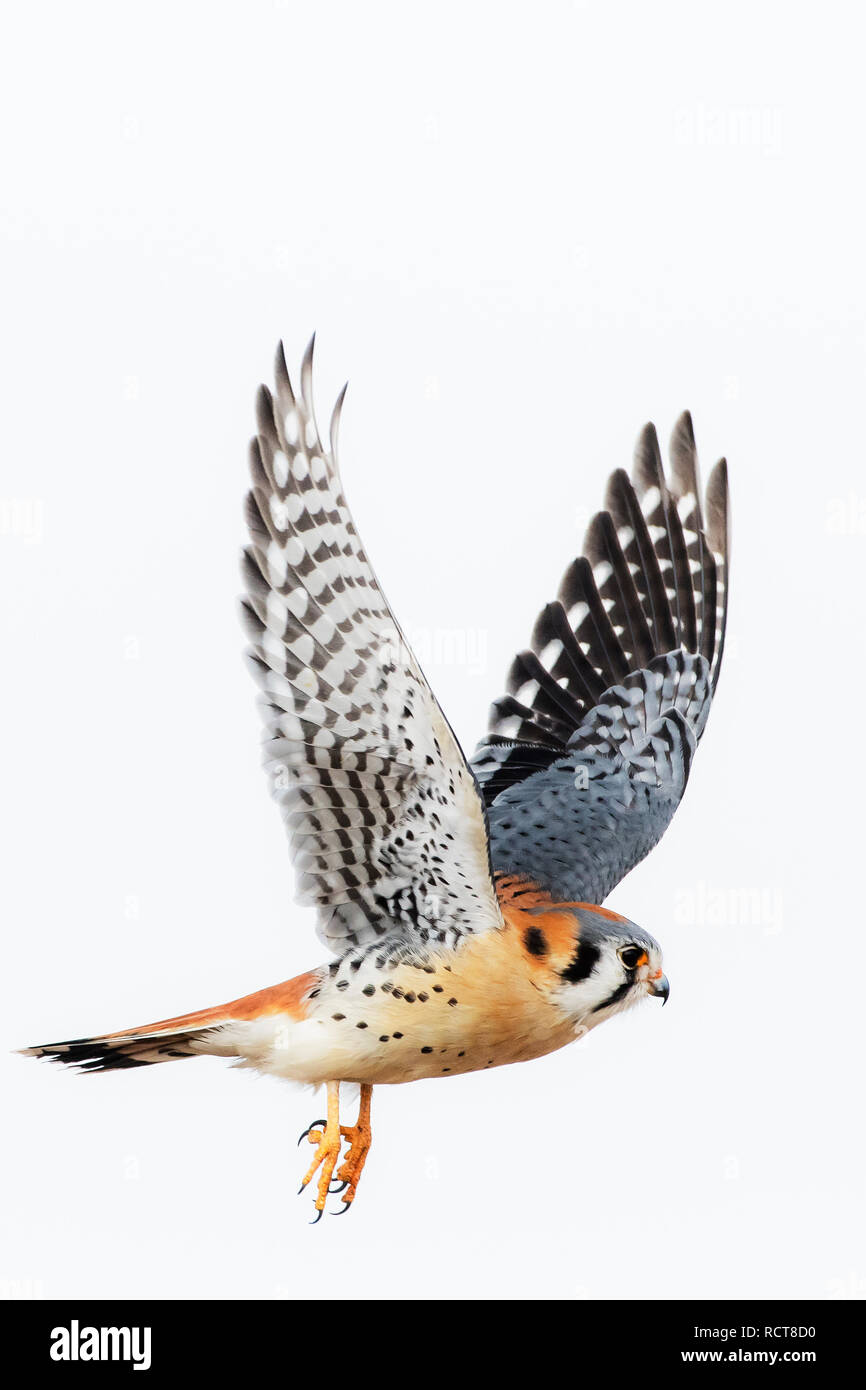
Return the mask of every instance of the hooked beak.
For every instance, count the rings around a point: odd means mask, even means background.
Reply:
[[[663,1006],[667,1002],[670,992],[670,987],[668,979],[663,973],[659,972],[658,976],[648,980],[649,993],[656,997],[661,997],[663,1001]]]

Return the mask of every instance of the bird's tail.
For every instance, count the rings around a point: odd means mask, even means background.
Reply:
[[[204,1055],[247,1058],[251,1052],[246,1043],[247,1033],[254,1042],[250,1026],[265,1018],[277,1023],[280,1016],[293,1020],[303,1018],[311,991],[320,983],[318,972],[312,972],[223,1005],[110,1034],[34,1046],[21,1050],[22,1055],[41,1057],[77,1067],[82,1071],[106,1071]]]
[[[220,1046],[220,1034],[231,1021],[228,1017],[210,1017],[218,1011],[207,1010],[163,1022],[134,1028],[116,1033],[35,1046],[22,1050],[23,1055],[41,1057],[78,1067],[81,1071],[102,1071],[134,1067],[210,1053],[231,1057],[232,1052]]]

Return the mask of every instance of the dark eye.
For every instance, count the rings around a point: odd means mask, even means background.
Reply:
[[[640,964],[645,963],[647,959],[646,954],[641,948],[635,945],[629,945],[619,950],[619,956],[621,961],[626,968],[630,970],[636,969]]]

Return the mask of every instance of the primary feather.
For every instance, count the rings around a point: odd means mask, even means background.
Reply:
[[[543,608],[532,633],[530,649],[517,655],[506,680],[507,694],[492,705],[489,732],[470,760],[487,802],[493,865],[498,872],[524,874],[556,896],[599,903],[660,838],[682,797],[719,675],[725,632],[728,559],[727,483],[724,459],[713,468],[706,493],[706,525],[702,514],[695,442],[689,415],[677,422],[671,443],[672,481],[665,479],[655,428],[648,424],[638,440],[632,477],[619,469],[609,478],[605,509],[592,518],[581,554],[565,572],[557,600]]]
[[[329,453],[321,443],[312,408],[312,342],[302,364],[300,397],[292,387],[281,348],[277,356],[275,397],[263,387],[258,398],[258,433],[249,450],[253,485],[246,504],[251,543],[243,557],[247,591],[243,606],[253,673],[261,689],[265,763],[290,839],[300,898],[319,907],[319,935],[333,946],[362,945],[384,936],[452,944],[462,934],[502,923],[491,874],[483,806],[474,777],[386,601],[361,544],[342,491],[335,454],[341,397],[334,412]]]

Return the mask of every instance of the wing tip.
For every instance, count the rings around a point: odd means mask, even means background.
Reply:
[[[705,501],[707,538],[712,552],[727,561],[729,522],[729,492],[727,458],[721,457],[713,467],[708,478]]]
[[[262,382],[257,390],[255,403],[257,427],[259,435],[266,439],[276,437],[276,428],[274,408],[274,399],[270,388]]]
[[[635,446],[633,464],[633,482],[639,493],[655,486],[662,490],[666,487],[660,446],[656,426],[652,421],[648,421],[640,431]]]
[[[684,409],[680,414],[675,423],[672,432],[671,439],[672,445],[675,439],[680,439],[685,442],[692,448],[696,448],[692,413],[689,409]]]
[[[669,442],[669,453],[675,494],[678,499],[691,493],[694,494],[696,506],[700,508],[700,493],[696,442],[691,412],[687,409],[680,414],[674,425]]]
[[[290,404],[294,404],[294,394],[288,369],[284,343],[280,338],[277,346],[274,359],[274,374],[278,397],[284,395]]]
[[[339,430],[341,421],[342,411],[349,383],[346,381],[338,395],[333,408],[329,428],[330,448],[334,466],[337,467]]]

